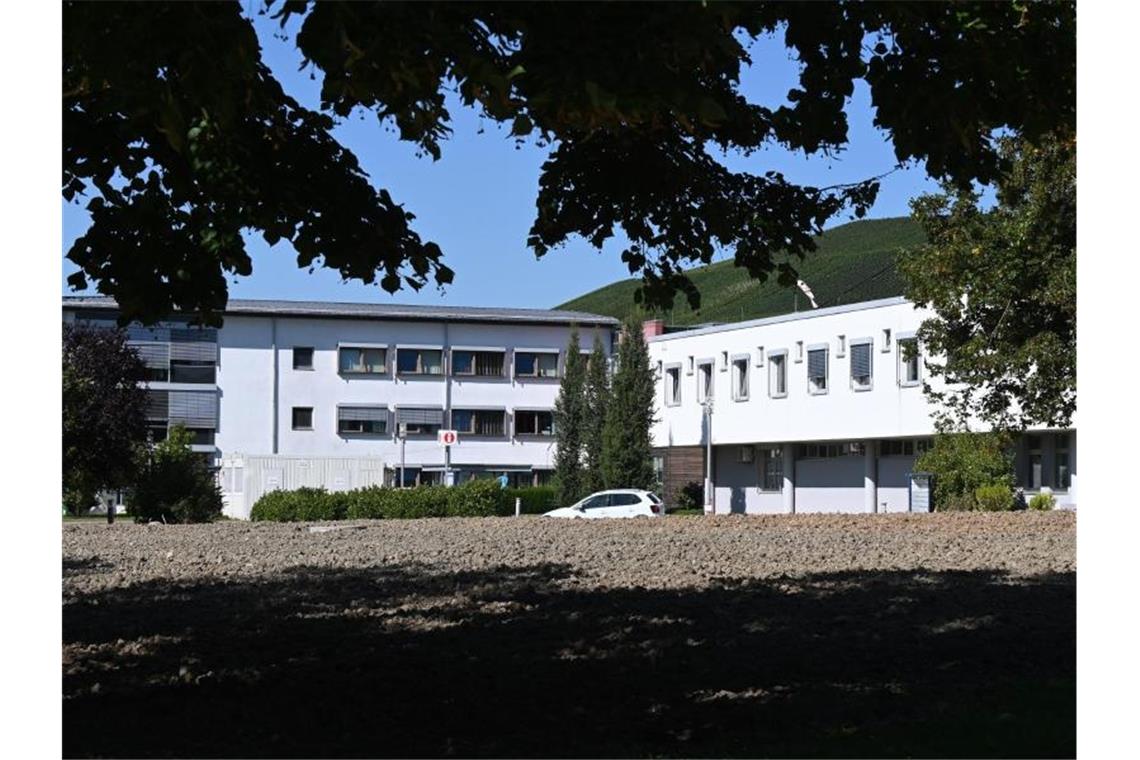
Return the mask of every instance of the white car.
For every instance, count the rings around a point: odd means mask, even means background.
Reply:
[[[664,515],[664,507],[660,498],[652,492],[635,489],[614,489],[594,493],[573,505],[546,512],[545,516],[576,519],[581,518],[613,518],[656,517]]]

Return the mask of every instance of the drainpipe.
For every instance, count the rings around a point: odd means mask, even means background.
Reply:
[[[450,371],[451,359],[451,354],[449,338],[449,323],[443,322],[443,349],[441,357],[441,368],[444,373],[444,417],[448,430],[451,426],[451,375]],[[444,446],[444,486],[452,486],[451,463],[451,446]]]
[[[272,454],[278,454],[279,427],[278,411],[279,401],[278,397],[279,387],[279,361],[277,341],[277,318],[271,318],[271,347],[273,358],[272,407]]]

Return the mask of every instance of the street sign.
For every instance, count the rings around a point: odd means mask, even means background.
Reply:
[[[439,445],[444,447],[453,445],[457,443],[458,435],[456,430],[440,430],[438,438]]]

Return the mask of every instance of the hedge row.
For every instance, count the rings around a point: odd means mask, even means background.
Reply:
[[[273,491],[262,496],[251,509],[251,520],[283,522],[354,519],[388,519],[463,516],[489,516],[514,514],[515,497],[522,499],[522,513],[537,514],[554,508],[555,488],[548,486],[508,489],[502,489],[496,480],[481,479],[453,487],[437,486],[423,486],[407,489],[374,486],[343,492],[328,492],[323,489],[303,488],[291,491]]]

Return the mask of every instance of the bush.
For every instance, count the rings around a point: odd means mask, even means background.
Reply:
[[[351,519],[400,519],[457,516],[489,516],[513,513],[513,499],[509,501],[496,480],[481,479],[452,487],[433,485],[406,489],[372,486],[347,492],[328,493],[322,489],[303,488],[292,491],[275,491],[263,495],[252,508],[251,519],[282,522]]]
[[[1014,505],[1014,493],[1007,484],[997,484],[980,487],[974,491],[978,510],[993,512],[1012,510]]]
[[[505,502],[505,514],[514,514],[514,505],[516,497],[521,499],[521,514],[540,514],[557,508],[557,488],[549,485],[528,487],[510,488],[504,490],[503,495]]]
[[[1032,510],[1047,511],[1054,509],[1056,505],[1056,500],[1052,493],[1038,493],[1029,500],[1028,508]]]
[[[977,509],[976,492],[983,487],[1000,485],[1009,490],[1013,487],[1013,456],[1009,438],[1001,433],[944,433],[935,437],[934,446],[915,460],[914,471],[934,474],[933,490],[934,508],[938,511],[952,511],[965,509],[968,502],[971,509]]]
[[[496,480],[476,479],[455,487],[444,489],[448,492],[447,515],[452,516],[492,516],[504,514],[505,498],[505,489],[501,488]]]
[[[191,434],[179,425],[171,429],[167,438],[155,446],[146,457],[136,484],[130,491],[127,506],[129,514],[138,522],[163,521],[169,523],[185,523],[208,522],[220,516],[223,508],[222,494],[214,476],[207,467],[202,457],[190,449]]]
[[[690,481],[676,491],[673,500],[672,509],[699,509],[703,507],[704,499],[704,488],[702,483],[697,481]]]

